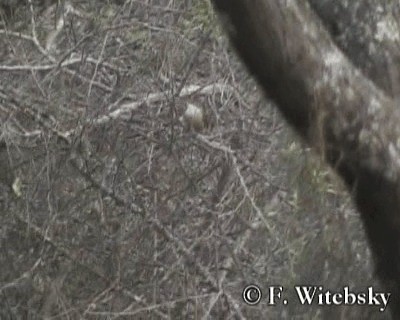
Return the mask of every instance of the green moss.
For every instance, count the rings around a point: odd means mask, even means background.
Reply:
[[[183,30],[186,37],[191,38],[198,36],[198,30],[207,30],[211,29],[214,35],[220,35],[221,31],[218,25],[216,17],[213,9],[211,4],[209,0],[199,0],[194,2],[194,3],[188,11],[183,17],[181,24]]]

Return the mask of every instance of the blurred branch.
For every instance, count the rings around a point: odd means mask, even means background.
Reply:
[[[136,109],[145,105],[149,105],[158,102],[164,101],[169,94],[169,90],[164,92],[156,93],[151,93],[145,98],[141,100],[133,102],[120,105],[117,109],[106,115],[104,115],[96,119],[90,121],[91,124],[100,125],[116,119],[126,117],[130,118],[130,113],[136,110]],[[233,91],[232,87],[226,84],[222,84],[216,83],[217,84],[206,85],[208,86],[190,85],[182,88],[179,93],[180,98],[186,97],[194,94],[205,95],[209,95],[218,92],[222,93],[226,91]]]
[[[232,0],[228,2],[223,0],[213,0],[214,5],[219,12],[234,46],[248,68],[259,82],[268,96],[272,98],[289,123],[305,141],[311,145],[331,165],[347,184],[359,209],[374,256],[377,273],[387,292],[391,292],[391,310],[394,318],[400,318],[400,253],[399,249],[400,237],[400,226],[398,219],[400,208],[400,157],[399,128],[400,111],[398,104],[355,67],[336,45],[327,31],[306,1]],[[387,50],[388,55],[396,56],[398,50]],[[398,26],[394,34],[399,34]],[[370,26],[364,30],[371,30]]]

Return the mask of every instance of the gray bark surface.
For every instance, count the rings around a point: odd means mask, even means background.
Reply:
[[[375,260],[376,272],[387,291],[392,293],[390,307],[394,319],[400,317],[400,156],[400,112],[396,100],[398,88],[398,60],[399,27],[396,19],[400,5],[382,1],[298,1],[234,0],[230,1],[214,0],[214,4],[218,11],[234,46],[248,68],[299,135],[327,160],[346,183],[359,209]]]

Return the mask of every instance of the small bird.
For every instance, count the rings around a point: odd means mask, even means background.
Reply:
[[[198,132],[202,131],[204,127],[204,119],[203,110],[195,105],[193,104],[188,103],[185,111],[183,115],[180,119],[180,120],[183,124],[186,130],[187,129],[192,130]]]

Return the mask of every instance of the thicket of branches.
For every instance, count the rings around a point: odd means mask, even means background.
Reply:
[[[320,284],[333,288],[349,285],[356,290],[371,285],[369,258],[358,217],[346,195],[337,192],[339,184],[305,147],[296,142],[276,112],[259,93],[254,83],[235,57],[217,23],[208,1],[161,0],[91,1],[16,1],[16,7],[2,6],[0,36],[0,110],[1,125],[0,168],[1,203],[0,254],[0,318],[114,319],[128,316],[143,319],[254,318],[301,317],[317,319],[363,317],[386,317],[374,309],[301,307],[294,302],[287,307],[270,308],[263,301],[253,308],[243,303],[241,290],[253,282],[263,288],[275,283],[288,288],[299,283]],[[181,119],[189,102],[203,109],[206,124],[200,133],[186,127]]]

